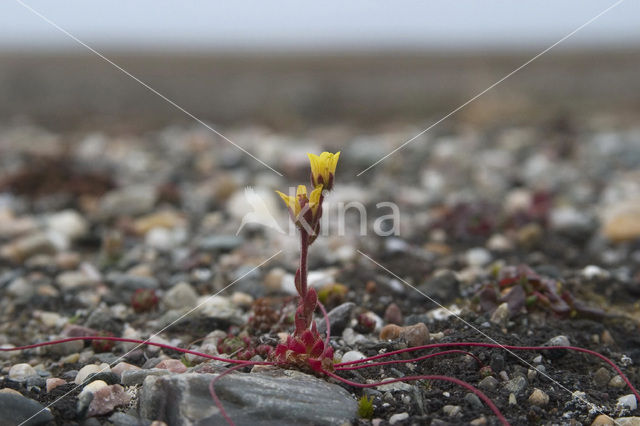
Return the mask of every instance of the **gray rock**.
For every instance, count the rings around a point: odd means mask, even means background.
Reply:
[[[497,387],[498,383],[499,383],[497,379],[492,376],[488,376],[481,380],[478,385],[479,388],[486,391],[494,391]]]
[[[168,370],[162,369],[143,369],[141,370],[129,370],[122,373],[120,381],[124,386],[128,386],[141,385],[148,376],[163,376],[171,374]]]
[[[198,295],[191,285],[185,282],[181,282],[174,286],[164,295],[163,300],[164,304],[170,309],[194,308],[197,304],[198,299]]]
[[[227,413],[236,424],[269,425],[294,425],[301,424],[330,425],[348,423],[357,417],[357,402],[341,387],[299,372],[278,370],[273,372],[249,374],[237,373],[226,376],[216,383],[216,391]],[[208,387],[211,381],[217,375],[192,373],[159,377],[151,376],[146,378],[139,396],[140,413],[145,418],[162,420],[169,424],[178,426],[225,423],[219,410],[212,402]]]
[[[121,412],[117,412],[113,414],[107,419],[115,426],[150,426],[152,422],[149,420],[144,419]]]
[[[504,385],[505,390],[511,393],[518,394],[526,388],[528,384],[526,378],[522,376],[518,376],[506,382]]]
[[[340,335],[348,325],[351,318],[352,313],[355,308],[355,304],[352,302],[348,302],[340,305],[328,312],[328,316],[332,335]],[[326,332],[326,324],[324,318],[320,318],[315,321],[318,329],[321,334]]]
[[[33,416],[28,422],[24,423],[25,426],[29,426],[45,424],[55,419],[50,411],[46,409],[39,403],[23,396],[11,393],[0,393],[0,426],[13,426],[21,423]]]
[[[465,402],[467,402],[472,409],[477,410],[482,409],[484,405],[483,403],[478,396],[473,393],[467,393],[464,398]]]

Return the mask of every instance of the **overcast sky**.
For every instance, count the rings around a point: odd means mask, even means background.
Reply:
[[[286,49],[403,47],[408,48],[445,48],[472,49],[481,46],[543,48],[558,40],[614,3],[610,0],[539,0],[535,1],[511,0],[375,1],[371,0],[323,1],[270,0],[266,1],[122,0],[22,0],[81,40],[97,48],[155,49],[172,48],[194,49],[229,48],[259,49],[266,48]],[[0,48],[29,51],[35,48],[80,49],[73,41],[14,0],[0,0]],[[562,44],[566,47],[640,45],[640,0],[626,0]]]

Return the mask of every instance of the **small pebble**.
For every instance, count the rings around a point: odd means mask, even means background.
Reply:
[[[95,380],[88,384],[84,387],[81,393],[94,393],[98,390],[104,387],[108,386],[107,383],[101,380]]]
[[[634,394],[628,394],[618,398],[616,405],[619,407],[625,407],[632,411],[636,409],[637,407],[637,402],[636,398]]]
[[[396,303],[392,303],[387,306],[384,315],[384,320],[389,324],[402,325],[403,321],[403,316],[401,311],[399,307]]]
[[[510,313],[508,304],[506,302],[499,305],[492,314],[490,320],[492,323],[503,327],[506,326]]]
[[[154,368],[165,369],[171,372],[176,373],[183,373],[187,371],[187,367],[180,360],[174,359],[165,359],[156,364]]]
[[[594,420],[591,424],[591,426],[611,426],[615,425],[615,424],[614,420],[610,417],[604,414],[599,414]]]
[[[595,385],[599,387],[603,387],[607,385],[609,382],[611,378],[609,371],[604,367],[600,367],[593,375],[593,381]]]
[[[510,392],[517,394],[524,390],[527,386],[527,380],[522,376],[518,376],[508,381],[504,385],[505,389]]]
[[[400,413],[392,415],[389,419],[389,423],[392,425],[405,420],[409,418],[409,414],[406,412],[402,412],[404,413]]]
[[[126,371],[136,370],[140,370],[140,367],[124,362],[120,362],[114,366],[111,370],[114,373],[121,377],[123,372]]]
[[[198,295],[191,285],[185,282],[180,282],[168,291],[163,298],[164,304],[170,309],[175,309],[192,308],[197,305]]]
[[[365,358],[365,355],[358,351],[352,350],[353,351],[349,351],[344,354],[341,360],[341,362],[348,362],[360,360]]]
[[[442,407],[443,413],[450,417],[454,417],[460,415],[462,411],[461,407],[457,405],[446,405]]]
[[[67,382],[64,380],[60,378],[50,378],[46,379],[46,392],[48,393],[52,390],[59,386],[65,385]]]
[[[23,382],[27,380],[27,378],[38,375],[35,369],[31,365],[24,363],[19,363],[21,364],[16,364],[11,367],[8,374],[9,379],[14,381]]]
[[[85,380],[89,375],[103,371],[110,371],[109,364],[104,363],[100,365],[90,364],[82,367],[78,372],[73,382],[78,385],[83,384]]]
[[[465,257],[466,261],[469,266],[474,266],[481,267],[489,263],[492,259],[491,253],[487,249],[480,247],[470,249],[466,252]]]
[[[549,400],[549,396],[543,391],[537,388],[535,388],[531,394],[528,400],[530,404],[538,406],[544,406],[548,404]]]
[[[497,379],[492,376],[488,376],[483,379],[478,383],[478,387],[483,390],[488,391],[494,391],[497,387],[498,383],[499,383]]]
[[[626,384],[620,375],[616,375],[608,382],[608,386],[614,388],[622,388],[626,386]]]

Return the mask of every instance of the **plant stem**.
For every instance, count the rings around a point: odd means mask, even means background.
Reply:
[[[300,265],[299,269],[300,271],[300,297],[305,300],[307,293],[307,268],[308,246],[309,236],[305,229],[300,229],[301,242]]]

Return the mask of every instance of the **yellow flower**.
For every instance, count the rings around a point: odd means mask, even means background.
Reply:
[[[311,181],[314,186],[323,185],[324,189],[328,190],[332,190],[337,163],[341,152],[334,153],[324,152],[319,156],[308,153],[308,156],[310,160],[311,172]]]
[[[323,185],[317,185],[311,194],[307,195],[307,190],[305,185],[299,185],[295,196],[290,196],[278,191],[276,191],[286,204],[290,212],[292,219],[296,225],[301,225],[301,219],[304,218],[305,222],[312,227],[317,218],[320,205],[320,201],[322,194]]]

